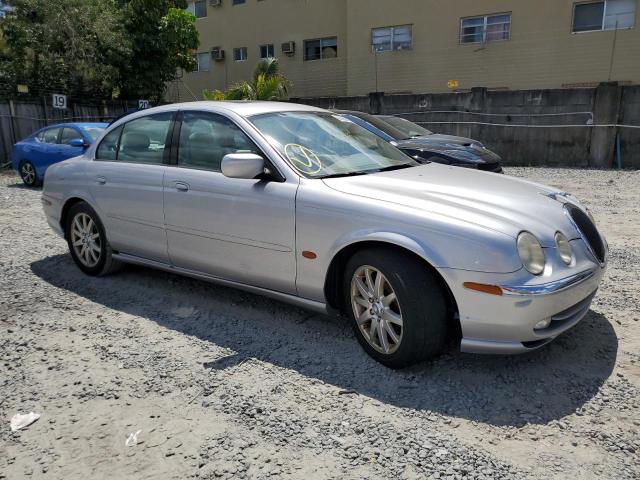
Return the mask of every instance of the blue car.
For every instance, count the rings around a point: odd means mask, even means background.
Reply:
[[[41,185],[47,167],[55,163],[77,156],[82,155],[86,148],[98,139],[108,124],[104,123],[66,123],[49,126],[41,129],[14,145],[11,155],[12,166],[20,175],[26,186],[33,187]]]

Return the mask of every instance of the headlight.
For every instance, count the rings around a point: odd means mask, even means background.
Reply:
[[[531,273],[535,275],[539,275],[544,271],[545,263],[545,256],[541,244],[534,235],[525,231],[520,233],[517,239],[517,249],[521,260],[525,268]]]
[[[573,257],[572,252],[571,246],[568,240],[565,235],[558,231],[555,235],[555,241],[557,249],[562,260],[565,264],[570,265]]]

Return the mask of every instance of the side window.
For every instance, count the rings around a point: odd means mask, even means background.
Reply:
[[[107,134],[100,144],[97,150],[96,157],[99,160],[116,160],[120,137],[123,128],[124,127],[120,126]]]
[[[220,172],[222,159],[226,155],[232,153],[259,153],[258,147],[230,120],[222,116],[211,113],[201,112],[184,112],[180,133],[180,140],[178,152],[178,166],[210,170]]]
[[[125,124],[121,138],[117,156],[117,161],[153,164],[162,164],[168,133],[171,125],[173,113],[168,112],[142,117],[131,121]]]
[[[53,128],[43,131],[42,133],[42,140],[41,138],[42,143],[50,144],[54,144],[57,143],[57,138],[60,131],[60,128]]]
[[[68,145],[71,140],[78,139],[84,140],[83,139],[82,135],[76,130],[72,128],[66,127],[63,128],[59,143],[61,144]]]

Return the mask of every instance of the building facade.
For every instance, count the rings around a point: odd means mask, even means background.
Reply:
[[[637,0],[574,1],[570,0],[202,0],[190,2],[189,8],[196,16],[201,43],[197,54],[199,70],[185,75],[168,94],[184,100],[200,98],[203,89],[224,89],[240,80],[249,79],[261,57],[278,57],[283,73],[292,81],[292,97],[355,96],[377,91],[388,93],[434,93],[482,87],[493,89],[521,89],[589,86],[608,81],[640,84],[640,37]]]

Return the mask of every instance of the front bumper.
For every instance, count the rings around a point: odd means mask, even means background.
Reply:
[[[47,195],[43,193],[41,199],[45,215],[47,222],[52,229],[60,236],[64,238],[64,233],[61,226],[60,221],[60,215],[62,207],[61,202],[54,197]]]
[[[578,323],[587,313],[604,274],[605,267],[595,266],[573,275],[533,285],[514,286],[508,282],[495,282],[496,275],[450,270],[442,272],[452,289],[458,305],[462,333],[461,348],[463,352],[486,354],[515,354],[527,352],[541,347]],[[504,295],[499,296],[471,290],[461,287],[465,281],[474,281],[478,283],[501,285]],[[534,327],[544,320],[550,320],[548,327],[540,329]]]

